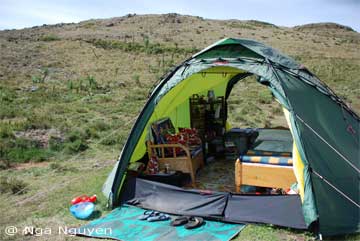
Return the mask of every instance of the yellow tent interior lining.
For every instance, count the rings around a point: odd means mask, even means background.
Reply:
[[[146,140],[149,139],[148,134],[150,130],[150,124],[164,117],[169,117],[174,125],[176,129],[180,127],[190,127],[190,112],[189,99],[193,94],[204,95],[206,97],[208,90],[214,90],[216,96],[225,96],[227,85],[230,79],[240,73],[245,73],[245,71],[227,66],[216,66],[192,75],[178,84],[165,95],[164,95],[156,106],[143,132],[131,158],[131,162],[135,162],[141,159],[146,152]],[[293,167],[302,201],[304,197],[304,177],[303,175],[304,165],[297,148],[295,142],[293,144]],[[291,131],[292,128],[289,117],[289,113],[287,109],[283,108],[284,114]],[[196,81],[196,85],[192,84]],[[226,128],[230,128],[228,124]]]
[[[294,173],[298,184],[299,193],[302,201],[303,203],[304,197],[304,165],[299,153],[298,149],[296,145],[295,141],[293,141],[293,148],[292,152],[293,166]],[[291,133],[293,137],[293,140],[295,140],[294,135],[292,130],[292,126],[290,120],[290,115],[289,111],[285,108],[283,106],[283,111],[288,125],[290,128]]]
[[[194,94],[207,95],[208,90],[214,90],[216,96],[225,96],[227,85],[230,79],[239,73],[245,73],[245,71],[227,66],[216,66],[192,75],[178,84],[165,95],[164,95],[156,106],[143,132],[131,158],[130,162],[135,162],[141,159],[144,155],[146,151],[146,147],[145,143],[148,138],[150,124],[157,120],[165,117],[169,117],[176,128],[183,127],[190,127],[190,113],[189,98]],[[192,84],[196,81],[196,85]]]

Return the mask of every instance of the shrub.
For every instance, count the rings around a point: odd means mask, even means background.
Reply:
[[[39,76],[32,76],[31,79],[33,84],[37,83],[41,83],[41,77]]]
[[[4,163],[1,164],[1,169],[8,168],[11,163],[22,163],[31,161],[34,162],[41,162],[47,160],[54,155],[51,149],[43,149],[40,142],[24,138],[16,138],[9,130],[9,133],[1,132],[2,137],[0,139],[0,160],[3,160]]]
[[[264,92],[260,92],[258,96],[259,102],[263,104],[270,104],[272,101],[272,96],[270,92],[266,91]]]
[[[54,154],[50,150],[42,149],[39,142],[22,138],[18,138],[12,137],[14,138],[3,139],[0,143],[0,159],[6,160],[8,163],[13,162],[20,163],[32,161],[35,162],[39,162],[44,161],[50,158]]]
[[[86,22],[88,23],[84,23],[81,27],[89,29],[90,28],[96,27],[95,26],[95,22]]]
[[[0,170],[4,170],[9,168],[10,167],[10,163],[9,162],[4,160],[0,160]]]
[[[141,87],[142,87],[142,85],[140,81],[140,76],[136,74],[137,75],[133,75],[132,77],[135,82],[136,86]]]
[[[19,116],[19,111],[12,105],[2,105],[0,109],[0,119],[11,118],[13,118],[17,116],[18,114]]]
[[[20,163],[32,161],[35,162],[40,162],[48,160],[52,155],[53,154],[49,151],[44,149],[36,148],[20,148],[17,147],[10,149],[8,153],[7,154],[7,158],[13,162],[18,162]]]
[[[106,89],[100,85],[99,85],[94,76],[89,75],[84,78],[73,79],[68,79],[67,82],[67,88],[69,91],[73,91],[74,89],[77,93],[81,92],[85,92],[90,95],[91,95],[95,92],[96,93],[101,93],[106,91]]]
[[[14,136],[12,128],[11,129],[10,125],[1,125],[0,128],[0,139],[7,138],[13,138]]]
[[[88,147],[86,140],[89,136],[88,133],[78,130],[72,130],[67,136],[65,140],[64,147],[65,152],[69,154],[72,154],[80,152],[86,150]]]
[[[114,134],[116,135],[111,135],[104,138],[100,143],[100,144],[109,146],[117,144],[121,144],[123,139],[123,136],[122,135]]]
[[[49,170],[50,169],[58,173],[62,173],[70,171],[76,171],[79,169],[73,168],[72,168],[62,165],[61,164],[56,162],[52,162],[49,166]]]
[[[109,129],[110,129],[110,125],[108,124],[103,120],[96,120],[91,126],[97,130],[100,131],[105,131]]]
[[[13,177],[6,177],[2,176],[0,179],[0,193],[9,193],[19,195],[26,193],[27,191],[28,184],[21,180]]]
[[[272,108],[272,113],[276,115],[282,115],[283,113],[283,111],[281,107],[276,107]]]
[[[246,121],[245,120],[241,115],[237,115],[236,117],[235,115],[235,121],[240,122]]]
[[[88,149],[88,147],[87,143],[82,140],[75,140],[77,141],[66,143],[64,145],[64,149],[66,153],[71,154],[72,154],[84,151],[87,149]]]
[[[118,141],[116,137],[114,136],[111,136],[107,137],[102,140],[101,140],[100,144],[109,146],[111,145],[115,145],[117,142]]]
[[[40,41],[45,41],[47,42],[52,41],[56,41],[60,40],[60,37],[53,34],[47,34],[49,35],[44,35],[39,38]]]
[[[92,125],[91,127],[87,127],[85,130],[86,135],[90,138],[95,138],[95,139],[99,138],[99,132],[101,132],[94,127]]]
[[[74,142],[78,140],[86,140],[88,137],[86,133],[78,129],[76,129],[68,133],[66,137],[65,142]]]
[[[53,123],[53,117],[44,112],[43,113],[39,113],[30,112],[26,113],[27,117],[27,119],[25,123],[24,124],[24,128],[27,129],[49,129]]]
[[[64,148],[63,144],[63,140],[62,139],[58,137],[50,136],[48,144],[49,145],[49,149],[52,151],[60,151]]]
[[[98,89],[98,84],[94,76],[89,75],[89,76],[86,77],[86,79],[88,83],[88,89]]]
[[[242,107],[240,114],[244,116],[248,114],[250,113],[248,112],[252,111],[248,108],[244,107],[243,109]]]
[[[32,76],[32,81],[34,84],[37,83],[44,83],[45,81],[45,80],[49,74],[50,73],[48,68],[41,68],[40,71],[41,76]]]
[[[255,20],[250,20],[246,22],[257,27],[264,27],[262,28],[269,27],[279,28],[275,25],[267,22]]]
[[[0,101],[9,102],[13,102],[13,100],[17,98],[16,92],[14,91],[1,86],[0,87]]]
[[[195,48],[196,47],[190,48],[186,48],[170,47],[162,45],[158,43],[151,43],[147,41],[144,41],[144,44],[137,43],[133,42],[124,42],[113,40],[108,40],[97,39],[89,41],[91,43],[95,46],[99,48],[108,49],[120,49],[126,52],[144,53],[151,54],[175,53],[180,54],[192,54],[199,51],[199,49]]]

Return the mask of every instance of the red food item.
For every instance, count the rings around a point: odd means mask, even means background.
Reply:
[[[84,200],[89,197],[86,195],[82,195],[77,197],[73,198],[75,199],[72,199],[71,203],[74,205],[75,204],[77,204],[81,202],[85,202],[82,200]]]
[[[98,196],[94,195],[90,197],[89,198],[89,202],[95,203],[97,201],[97,197]]]
[[[92,203],[96,202],[97,198],[97,197],[98,196],[94,195],[90,197],[86,195],[83,195],[76,197],[73,199],[72,198],[71,204],[73,205],[84,202],[92,202]]]

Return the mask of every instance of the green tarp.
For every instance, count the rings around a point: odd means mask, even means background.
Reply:
[[[129,205],[125,205],[115,209],[109,214],[99,219],[93,221],[76,229],[71,229],[70,232],[74,235],[84,236],[98,238],[106,238],[124,241],[165,241],[169,240],[194,241],[204,240],[211,241],[228,241],[238,234],[246,225],[240,224],[233,224],[207,220],[205,222],[203,226],[190,230],[185,228],[184,225],[176,227],[170,225],[171,220],[152,222],[137,219],[144,213],[144,209]],[[171,215],[172,219],[179,217]]]

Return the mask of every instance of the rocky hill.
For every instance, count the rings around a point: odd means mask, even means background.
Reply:
[[[41,139],[50,140],[44,129],[55,130],[56,138],[66,139],[64,132],[68,132],[79,127],[83,129],[84,122],[94,122],[95,118],[107,123],[103,128],[105,133],[114,127],[116,121],[127,121],[137,115],[153,85],[172,67],[203,48],[225,37],[250,38],[263,42],[291,56],[306,66],[339,94],[356,112],[360,113],[360,34],[348,27],[333,23],[325,23],[309,24],[292,28],[277,26],[273,24],[254,20],[245,21],[233,20],[215,20],[172,13],[161,15],[142,15],[130,14],[118,18],[89,20],[78,23],[46,25],[18,30],[10,30],[0,31],[1,56],[0,61],[0,84],[2,107],[0,111],[1,125],[4,129],[27,135],[26,130],[41,130],[34,133],[43,133]],[[237,85],[237,92],[248,98],[244,101],[235,96],[229,100],[231,123],[242,126],[271,126],[282,125],[283,117],[277,106],[274,107],[271,97],[266,90],[259,91],[254,81]],[[94,139],[98,134],[94,133],[84,139]],[[82,106],[84,99],[94,103]],[[110,143],[121,143],[116,140],[109,140]],[[93,127],[88,134],[95,131],[97,127]]]
[[[75,221],[68,212],[67,204],[72,197],[83,193],[100,195],[101,187],[130,131],[133,122],[146,101],[149,91],[168,70],[196,52],[225,37],[254,39],[265,43],[296,59],[325,82],[358,113],[360,112],[360,34],[347,27],[331,23],[311,24],[290,28],[259,21],[217,20],[171,13],[162,15],[140,15],[130,14],[119,18],[87,20],[79,23],[46,25],[18,30],[0,31],[0,194],[1,200],[0,210],[7,214],[0,221],[0,229],[11,224],[20,227],[25,222],[42,227],[68,225],[78,225],[81,221]],[[235,126],[251,126],[255,127],[284,125],[284,118],[281,109],[266,89],[250,79],[236,85],[236,90],[229,100],[229,120]],[[309,239],[307,235],[284,230],[252,226],[241,233],[245,240],[263,240],[266,236],[273,240],[298,239]],[[106,200],[100,197],[98,208],[105,212]],[[2,241],[7,237],[0,235]]]

